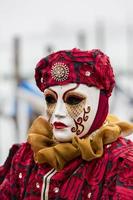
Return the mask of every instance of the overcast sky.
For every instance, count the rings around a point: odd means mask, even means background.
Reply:
[[[133,25],[133,0],[0,0],[0,66],[3,66],[1,70],[11,72],[12,70],[12,39],[18,35],[22,40],[23,55],[21,55],[22,59],[23,59],[21,63],[25,72],[28,67],[30,72],[36,62],[44,53],[43,49],[48,43],[52,43],[54,47],[57,47],[57,49],[66,49],[79,46],[76,46],[77,33],[80,29],[86,31],[86,35],[89,39],[87,44],[87,48],[101,48],[95,42],[95,26],[97,21],[103,21],[106,28],[106,33],[105,37],[106,43],[106,49],[107,54],[113,58],[114,66],[118,65],[124,67],[128,65],[129,66],[127,53],[133,51],[128,49],[127,44],[127,40],[126,29],[128,25]],[[133,43],[131,47],[130,49],[133,49]],[[132,58],[130,62],[132,64]]]
[[[18,34],[24,35],[32,33],[44,32],[51,26],[56,22],[61,22],[68,25],[83,26],[83,27],[93,23],[97,19],[104,18],[107,23],[112,22],[119,24],[131,23],[133,19],[132,9],[133,9],[133,0],[0,0],[0,41],[6,40],[14,36],[14,34]]]

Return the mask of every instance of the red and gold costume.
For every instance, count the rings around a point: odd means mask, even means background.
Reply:
[[[4,165],[0,167],[0,200],[41,200],[85,200],[89,199],[96,200],[133,200],[133,143],[123,137],[133,132],[133,124],[128,123],[120,120],[114,116],[110,115],[107,116],[108,110],[108,100],[114,85],[114,77],[108,57],[98,50],[86,51],[85,52],[75,49],[69,51],[62,51],[52,54],[38,63],[35,76],[38,87],[43,91],[49,86],[70,84],[68,83],[85,84],[89,87],[96,87],[100,89],[99,104],[95,118],[87,133],[85,133],[83,138],[76,134],[73,136],[71,141],[59,142],[53,135],[53,128],[49,122],[44,117],[40,117],[35,120],[29,130],[27,142],[19,145],[14,145],[11,149],[8,157]],[[86,121],[89,119],[89,111],[85,117]],[[77,122],[82,121],[81,117],[77,118]]]

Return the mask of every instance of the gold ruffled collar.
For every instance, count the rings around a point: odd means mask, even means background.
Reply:
[[[90,135],[84,138],[80,138],[76,136],[72,139],[72,142],[62,143],[57,143],[53,138],[52,128],[48,122],[41,116],[36,119],[29,130],[28,135],[28,141],[31,145],[31,147],[34,153],[34,161],[40,164],[43,163],[48,163],[54,168],[57,170],[61,170],[66,164],[75,158],[79,156],[81,156],[83,160],[89,161],[93,159],[101,157],[103,154],[103,149],[105,144],[108,144],[113,142],[117,140],[119,136],[125,136],[130,134],[133,130],[133,124],[125,122],[126,121],[121,121],[116,117],[112,115],[109,115],[106,120],[106,121],[103,126],[94,132]]]

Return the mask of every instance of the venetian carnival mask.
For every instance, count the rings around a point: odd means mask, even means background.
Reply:
[[[95,118],[97,112],[98,106],[99,101],[100,91],[98,88],[94,87],[88,87],[88,86],[84,84],[68,83],[70,84],[62,85],[64,86],[58,85],[49,87],[44,90],[44,94],[46,103],[46,107],[47,117],[50,123],[52,124],[53,128],[53,134],[55,139],[60,142],[66,142],[71,141],[74,135],[79,135],[77,136],[81,137],[85,136],[88,132]]]
[[[107,116],[108,112],[108,100],[111,95],[115,82],[112,67],[108,56],[105,55],[101,50],[95,49],[88,51],[83,51],[75,48],[71,50],[63,50],[54,52],[46,57],[41,59],[37,64],[35,71],[35,77],[36,83],[39,89],[44,93],[46,102],[47,118],[53,127],[53,135],[57,141],[64,142],[71,141],[74,135],[81,137],[85,136],[87,133],[90,134],[102,126]]]

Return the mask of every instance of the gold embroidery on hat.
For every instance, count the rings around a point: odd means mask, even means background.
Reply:
[[[53,79],[60,82],[61,81],[67,80],[68,78],[69,73],[69,69],[67,65],[61,62],[58,62],[56,63],[52,66],[51,73]]]

